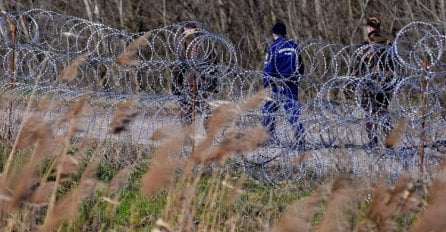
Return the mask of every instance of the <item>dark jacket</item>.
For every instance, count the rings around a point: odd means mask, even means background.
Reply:
[[[275,78],[282,79],[278,81],[285,81],[289,85],[297,85],[297,81],[300,75],[304,74],[304,67],[300,53],[301,51],[300,46],[292,40],[289,40],[284,37],[279,37],[274,41],[268,49],[265,59],[264,64],[264,86],[267,87],[273,84]]]
[[[181,43],[180,50],[178,57],[180,65],[174,69],[172,84],[172,91],[174,95],[180,95],[186,92],[201,90],[207,92],[215,92],[217,88],[216,65],[216,59],[213,51],[209,51],[209,48],[205,46],[207,44],[198,43],[195,39],[201,35],[201,33],[197,32],[189,36]]]
[[[363,45],[359,50],[356,55],[355,61],[354,70],[353,74],[359,76],[368,76],[378,81],[379,85],[378,87],[383,89],[386,91],[390,91],[393,89],[395,82],[393,78],[394,76],[394,64],[392,54],[392,48],[390,40],[386,37],[382,35],[379,31],[374,30],[369,33],[366,41],[363,41]]]
[[[365,75],[373,73],[377,73],[388,76],[389,75],[389,71],[393,72],[394,67],[392,58],[391,53],[391,44],[390,40],[386,37],[381,35],[378,31],[374,30],[369,33],[366,41],[362,41],[364,46],[360,49],[359,55],[356,59],[357,65],[356,75]]]

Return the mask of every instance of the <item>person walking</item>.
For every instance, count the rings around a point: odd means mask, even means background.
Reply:
[[[172,93],[179,97],[181,122],[183,126],[192,124],[196,113],[200,113],[203,114],[204,120],[204,127],[207,128],[207,122],[210,112],[210,108],[207,103],[209,95],[211,92],[215,91],[216,85],[216,79],[209,70],[212,69],[213,62],[214,60],[211,53],[206,46],[201,46],[197,39],[202,33],[195,22],[189,22],[184,25],[183,33],[182,34],[183,38],[179,53],[180,64],[174,72],[172,83]]]
[[[362,91],[361,106],[366,113],[367,118],[366,127],[369,143],[374,146],[378,144],[378,130],[381,126],[386,136],[392,128],[390,116],[388,108],[396,82],[394,75],[394,67],[391,52],[391,43],[389,39],[381,34],[381,21],[376,17],[369,17],[365,25],[368,37],[364,40],[355,60],[356,63],[354,71],[354,76],[361,76],[366,78]]]
[[[264,103],[262,111],[263,115],[262,125],[267,128],[270,136],[269,144],[277,142],[275,138],[275,130],[276,114],[281,105],[284,109],[286,116],[294,131],[294,138],[297,145],[303,145],[304,139],[304,128],[299,119],[301,112],[301,107],[298,98],[298,83],[299,79],[304,72],[304,67],[300,53],[302,48],[294,41],[286,37],[287,32],[285,23],[279,22],[272,27],[271,31],[273,39],[273,43],[268,47],[264,63],[264,72],[263,83],[265,88],[271,88],[272,91],[271,98]]]

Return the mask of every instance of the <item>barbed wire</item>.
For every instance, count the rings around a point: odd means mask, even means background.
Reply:
[[[224,35],[214,32],[200,22],[184,22],[140,33],[130,33],[79,18],[39,9],[17,12],[4,12],[0,19],[0,93],[12,92],[17,97],[28,97],[33,93],[38,98],[50,96],[65,104],[45,116],[54,117],[68,104],[85,95],[90,95],[89,102],[95,108],[85,120],[83,136],[107,140],[119,146],[129,141],[134,144],[151,145],[150,135],[158,128],[175,125],[182,126],[193,120],[200,122],[198,132],[204,134],[206,121],[212,111],[212,105],[229,101],[238,102],[262,90],[265,76],[261,70],[248,70],[241,66],[239,60],[246,51],[240,50]],[[235,159],[250,174],[269,180],[298,179],[305,175],[324,176],[333,170],[372,175],[386,170],[396,175],[406,170],[413,170],[419,161],[420,147],[424,147],[429,167],[433,168],[438,160],[443,157],[446,138],[445,121],[445,89],[444,25],[425,22],[413,22],[401,28],[390,45],[344,45],[306,39],[299,39],[305,72],[297,77],[299,88],[299,120],[306,130],[301,138],[293,138],[294,129],[289,124],[280,99],[269,99],[277,102],[278,111],[274,111],[276,130],[273,144],[266,145],[247,155],[240,156]],[[115,136],[107,129],[118,102],[136,98],[138,103],[134,108],[141,112],[127,132]],[[260,109],[243,113],[235,124],[241,128],[260,125],[266,114]],[[11,127],[11,121],[18,121],[23,113],[23,106],[2,112],[5,119],[10,113],[10,120],[3,121],[2,132]],[[123,153],[119,156],[105,158],[114,162],[133,162],[137,157]],[[401,141],[388,143],[388,133],[399,126],[406,132],[396,137]],[[289,87],[286,78],[269,78],[272,84],[284,90]],[[392,69],[391,80],[382,80],[388,77],[386,66]],[[372,66],[371,59],[364,57],[379,57]],[[371,143],[372,138],[378,138],[378,144]],[[388,107],[376,106],[385,101]],[[300,162],[304,155],[307,161]],[[301,139],[305,143],[297,146]]]

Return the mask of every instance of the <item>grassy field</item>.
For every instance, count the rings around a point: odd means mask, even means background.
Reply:
[[[69,106],[61,118],[49,122],[35,114],[24,120],[16,138],[11,141],[4,139],[0,147],[1,156],[0,201],[0,226],[2,231],[443,231],[446,225],[442,219],[446,214],[446,179],[442,174],[445,165],[439,166],[435,175],[427,177],[403,175],[396,182],[390,183],[384,173],[381,180],[338,173],[333,173],[317,183],[314,178],[304,176],[297,182],[278,181],[274,183],[261,182],[244,175],[232,162],[234,155],[247,153],[256,149],[267,138],[264,128],[226,128],[225,133],[219,144],[214,145],[215,137],[240,114],[241,109],[249,110],[259,106],[266,94],[262,92],[238,105],[229,103],[217,109],[210,119],[206,138],[198,140],[191,136],[191,128],[165,128],[155,131],[151,138],[159,145],[145,149],[138,149],[130,147],[118,149],[104,141],[76,137],[81,127],[81,118],[85,116],[86,97]],[[119,106],[110,124],[110,133],[120,133],[127,129],[134,116],[131,107],[132,102],[126,102]],[[117,155],[122,152],[139,153],[133,157],[142,157],[126,165],[105,161],[103,157]],[[185,144],[192,142],[194,146],[187,156],[179,155]],[[51,133],[59,127],[64,127],[63,133]]]

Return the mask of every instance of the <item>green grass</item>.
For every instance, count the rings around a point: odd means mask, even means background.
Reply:
[[[196,223],[206,223],[199,220],[199,215],[207,215],[206,219],[215,219],[219,222],[228,220],[235,214],[244,219],[242,224],[238,225],[237,231],[247,231],[255,227],[260,230],[258,219],[272,226],[292,202],[310,194],[310,190],[304,190],[302,184],[291,184],[275,185],[261,182],[246,178],[242,182],[241,188],[242,192],[232,205],[226,205],[224,200],[230,191],[221,186],[222,177],[203,177],[199,182],[196,190],[194,203],[196,208]],[[130,176],[128,184],[118,193],[108,196],[99,188],[95,195],[85,200],[79,208],[79,214],[75,222],[65,225],[63,231],[76,231],[84,229],[99,231],[151,231],[157,221],[165,211],[168,195],[167,191],[160,192],[149,198],[141,196],[139,192],[141,176],[146,172],[148,165],[138,165]],[[101,182],[109,182],[118,171],[114,166],[104,162],[99,165],[97,177]],[[220,195],[224,191],[224,199],[219,198],[215,203],[215,209],[211,212],[205,212],[206,201],[215,187],[220,187],[216,195]],[[117,206],[104,200],[104,196],[120,202]],[[230,182],[235,183],[238,177],[229,177]],[[182,178],[175,178],[176,182]],[[68,183],[66,187],[73,187]]]
[[[167,196],[165,192],[156,195],[150,198],[146,198],[141,196],[137,193],[133,192],[123,192],[120,199],[120,204],[116,210],[116,220],[119,225],[123,225],[128,226],[131,228],[140,229],[148,227],[150,228],[156,221],[160,216],[161,212],[164,207],[166,203]]]
[[[302,198],[309,196],[320,183],[313,183],[303,178],[301,182],[283,182],[272,184],[255,180],[230,171],[229,173],[221,172],[215,172],[211,175],[197,176],[198,173],[192,175],[192,178],[200,177],[193,196],[193,221],[197,228],[219,231],[225,230],[230,226],[231,220],[235,219],[235,231],[264,231],[272,228],[287,211],[288,207],[294,202]],[[182,177],[183,173],[178,171],[173,180],[173,185],[168,189],[147,197],[140,195],[141,178],[150,167],[150,162],[143,162],[136,165],[129,177],[128,183],[115,193],[107,193],[107,185],[119,171],[120,167],[106,161],[101,161],[96,171],[96,178],[99,183],[98,187],[93,195],[82,202],[78,209],[78,214],[75,220],[64,224],[59,231],[151,231],[157,227],[156,223],[158,219],[162,219],[171,225],[177,226],[180,213],[179,209],[175,209],[175,203],[168,202],[174,200],[174,196],[178,196],[191,183],[185,183]],[[57,196],[59,197],[75,189],[80,181],[80,177],[88,162],[88,158],[94,156],[91,151],[87,151],[77,174],[73,174],[60,183]],[[367,212],[370,206],[368,202],[363,199],[359,203],[354,215],[350,215],[355,225],[367,222]],[[416,218],[414,213],[409,215],[401,215],[395,220],[401,232],[409,229]],[[327,199],[322,199],[313,216],[311,224],[315,226],[322,221],[327,205]],[[241,179],[240,194],[228,205],[228,197],[231,192],[231,186],[235,186]],[[49,162],[44,161],[39,170],[39,176],[43,175],[49,167]],[[0,151],[4,158],[7,154],[7,148],[0,145]],[[17,156],[28,156],[27,152],[19,152]],[[19,163],[23,158],[14,161]],[[162,218],[167,214],[169,218]],[[49,179],[55,176],[50,174]]]

